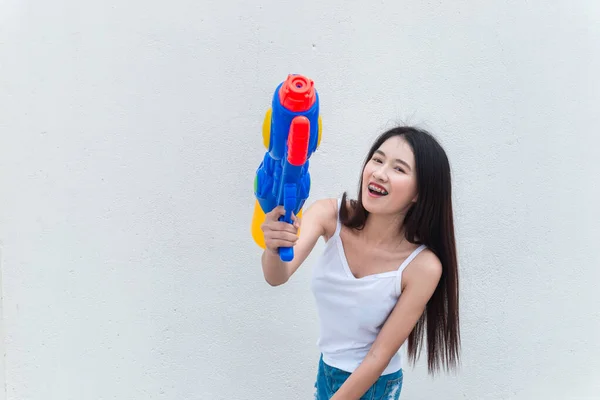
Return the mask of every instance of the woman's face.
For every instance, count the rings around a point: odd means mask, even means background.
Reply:
[[[362,204],[369,213],[390,214],[403,213],[408,210],[417,197],[417,185],[414,156],[411,147],[402,136],[395,136],[385,141],[375,152],[364,168],[362,178]]]

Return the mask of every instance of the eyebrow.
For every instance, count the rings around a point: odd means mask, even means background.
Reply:
[[[398,158],[394,160],[400,163],[407,167],[410,171],[411,169],[411,168],[409,164],[403,160]],[[375,154],[379,154],[385,157],[386,156],[384,152],[380,150],[377,150],[376,149]]]

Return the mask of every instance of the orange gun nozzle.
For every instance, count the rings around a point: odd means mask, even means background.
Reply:
[[[301,75],[294,75],[290,74],[282,85],[279,92],[279,98],[282,105],[292,112],[298,112],[307,111],[316,102],[316,93],[314,87],[314,82],[310,79]]]

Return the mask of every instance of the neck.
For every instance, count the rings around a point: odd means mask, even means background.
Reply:
[[[378,247],[395,247],[399,245],[405,237],[404,234],[403,222],[404,216],[403,214],[390,215],[380,214],[369,214],[368,218],[362,231],[362,235],[367,242]]]

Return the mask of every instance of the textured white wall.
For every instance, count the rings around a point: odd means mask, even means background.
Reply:
[[[318,355],[316,315],[308,286],[312,258],[287,285],[271,289],[262,278],[258,249],[250,239],[249,228],[253,207],[252,179],[263,152],[260,136],[262,119],[276,85],[292,71],[313,77],[321,94],[324,132],[322,149],[313,158],[313,199],[355,190],[361,161],[374,135],[399,120],[431,129],[445,145],[453,164],[456,214],[462,276],[463,367],[458,376],[426,377],[423,364],[405,370],[404,399],[600,399],[600,257],[596,247],[600,238],[598,137],[600,93],[600,5],[594,1],[421,2],[275,1],[61,2],[7,0],[0,5],[0,231],[6,400],[170,399],[311,399]]]

